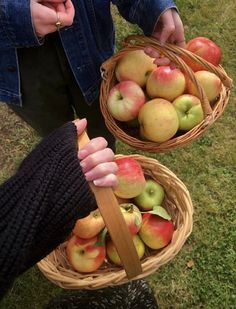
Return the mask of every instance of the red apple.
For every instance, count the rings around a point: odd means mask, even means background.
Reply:
[[[110,91],[108,96],[107,105],[108,109],[111,114],[116,120],[123,121],[128,121],[132,120],[136,118],[140,109],[145,102],[145,95],[141,87],[136,83],[132,81],[124,81],[115,85]]]
[[[92,272],[98,269],[102,264],[105,258],[106,253],[105,244],[105,236],[102,232],[99,236],[95,236],[89,239],[83,239],[75,235],[70,238],[67,244],[66,251],[68,260],[72,267],[77,271],[84,273]]]
[[[118,185],[115,189],[114,191],[115,195],[116,195],[121,198],[132,198],[140,194],[144,188],[146,183],[146,182],[142,168],[138,161],[130,157],[126,157],[122,158],[118,158],[114,161],[116,162],[118,166],[118,170],[116,175],[118,180]]]
[[[186,49],[201,57],[205,60],[211,63],[216,66],[220,65],[221,57],[221,49],[218,45],[208,38],[204,37],[198,37],[191,39],[187,44]],[[191,67],[194,72],[201,70],[206,70],[205,66],[202,65],[194,61],[187,57],[183,57],[186,63]]]
[[[204,70],[200,71],[195,72],[195,76],[198,81],[203,88],[207,97],[209,101],[210,102],[214,102],[219,95],[222,88],[222,83],[219,77],[215,74],[211,72]],[[188,93],[193,95],[198,97],[198,93],[196,88],[192,81],[190,79],[187,79],[187,84],[186,88]]]
[[[156,69],[152,71],[147,81],[146,88],[147,93],[149,97],[154,98],[158,98],[156,97],[167,99],[165,100],[171,101],[173,100],[184,92],[186,83],[185,84],[185,79],[184,75],[179,69],[175,68],[172,69],[170,66],[161,66],[156,68]]]
[[[116,249],[114,244],[111,239],[106,243],[106,251],[107,255],[112,262],[117,265],[121,266],[122,264],[122,263]],[[142,258],[145,252],[145,246],[144,244],[138,235],[133,235],[133,241],[137,252],[140,260]]]
[[[73,233],[78,237],[86,239],[91,238],[95,236],[101,232],[101,231],[105,226],[104,220],[103,219],[98,208],[97,210],[92,211],[88,216],[77,220],[75,226],[73,230]]]
[[[117,63],[115,70],[115,74],[118,81],[125,81],[130,80],[136,82],[139,86],[144,87],[146,83],[146,81],[150,73],[156,66],[153,62],[154,59],[150,57],[142,50],[133,50],[135,51],[131,51],[123,56]]]
[[[159,249],[164,247],[171,241],[174,230],[174,226],[172,221],[150,213],[145,213],[144,215],[143,213],[142,225],[139,232],[139,235],[144,243],[149,247],[153,249]]]
[[[122,203],[124,204],[120,204],[121,211],[123,215],[129,230],[132,235],[137,234],[141,226],[142,222],[142,215],[140,211],[137,206],[131,203]]]

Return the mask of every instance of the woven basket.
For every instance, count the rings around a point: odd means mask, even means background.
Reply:
[[[232,85],[232,81],[221,66],[216,67],[191,52],[171,44],[160,45],[155,39],[143,36],[134,35],[128,37],[124,43],[125,47],[123,48],[112,57],[105,62],[103,64],[101,68],[102,80],[100,95],[100,107],[107,127],[112,134],[125,143],[135,148],[151,152],[164,152],[187,144],[204,133],[220,116],[223,112],[228,102]],[[201,101],[204,114],[204,120],[192,129],[183,134],[176,136],[169,140],[162,143],[140,140],[137,132],[125,127],[123,123],[117,121],[112,117],[107,108],[107,102],[109,91],[117,82],[114,73],[117,61],[131,51],[145,48],[146,46],[150,46],[171,60],[192,80],[198,91],[198,96]],[[201,86],[195,77],[194,73],[182,59],[181,56],[189,57],[190,59],[195,61],[204,65],[207,70],[216,74],[221,79],[223,86],[217,101],[211,106]]]
[[[163,205],[170,214],[174,223],[175,229],[171,243],[161,250],[146,249],[145,254],[141,261],[142,273],[133,279],[139,279],[147,276],[155,272],[161,266],[165,264],[172,259],[181,249],[192,230],[192,225],[193,205],[188,190],[181,180],[172,172],[167,168],[154,159],[138,155],[122,156],[117,154],[117,157],[131,157],[136,159],[141,165],[147,178],[152,178],[161,184],[165,190],[165,197]],[[77,272],[72,269],[67,260],[65,251],[66,245],[66,241],[50,254],[38,263],[38,267],[47,278],[55,284],[63,288],[70,289],[96,289],[112,285],[116,285],[124,283],[129,280],[124,269],[120,267],[112,265],[107,261],[95,272],[87,274],[82,274]],[[113,223],[117,219],[113,217]]]

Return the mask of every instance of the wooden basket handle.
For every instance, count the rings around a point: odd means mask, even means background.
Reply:
[[[142,273],[142,269],[141,264],[130,233],[120,209],[118,202],[113,192],[112,188],[106,187],[97,187],[90,181],[89,185],[95,196],[97,203],[99,209],[103,218],[107,228],[116,248],[119,255],[128,278],[131,279]],[[85,130],[79,137],[79,146],[80,148],[87,144],[90,140]]]

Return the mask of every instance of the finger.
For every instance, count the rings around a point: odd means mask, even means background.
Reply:
[[[172,39],[176,45],[180,46],[178,47],[186,48],[185,35],[184,31],[184,27],[181,19],[177,11],[176,10],[172,10],[172,14],[176,29],[174,34],[173,35]]]
[[[84,117],[83,119],[77,119],[73,121],[74,125],[76,126],[78,138],[85,130],[87,125],[87,121]]]
[[[67,0],[64,4],[65,8],[65,12],[61,12],[62,16],[61,16],[63,24],[63,25],[70,26],[73,22],[74,17],[75,13],[74,7],[72,2],[71,0]]]
[[[42,6],[43,5],[51,9],[56,10],[56,9],[55,5],[49,2],[42,2]]]
[[[92,169],[86,173],[84,173],[85,177],[87,181],[93,181],[96,179],[98,179],[104,177],[109,174],[116,174],[116,173],[118,169],[117,164],[114,162],[105,162],[107,163],[102,163],[96,166]]]
[[[58,13],[66,13],[66,9],[64,3],[61,3],[57,5],[56,10]]]
[[[154,60],[154,64],[156,64],[158,66],[165,66],[170,64],[170,59],[169,59],[165,57],[160,57],[162,58],[157,58]]]
[[[150,47],[145,47],[144,50],[144,52],[152,58],[158,58],[160,57],[160,53],[155,50],[154,48]]]
[[[79,150],[79,159],[82,160],[86,158],[88,156],[98,151],[106,148],[108,144],[106,140],[102,137],[98,137],[93,139],[92,139],[84,146]]]
[[[102,187],[112,187],[114,189],[117,187],[118,183],[117,177],[113,174],[109,174],[101,178],[96,179],[92,182],[97,186]]]
[[[51,3],[54,4],[63,3],[66,1],[62,0],[48,0],[44,1],[37,1],[42,3],[45,2]]]
[[[105,149],[95,152],[95,153],[88,156],[80,162],[83,172],[85,173],[92,169],[98,165],[103,163],[110,162],[114,161],[115,156],[113,151],[109,148],[105,148]]]
[[[168,41],[169,38],[175,30],[175,24],[173,18],[172,12],[171,10],[167,10],[167,11],[163,13],[161,17],[162,19],[163,28],[160,34],[159,41],[163,44]]]

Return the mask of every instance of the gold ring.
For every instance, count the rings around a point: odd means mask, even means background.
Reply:
[[[63,26],[62,22],[60,20],[59,14],[57,11],[56,15],[57,13],[57,21],[55,25],[56,25],[57,29],[58,32]]]

